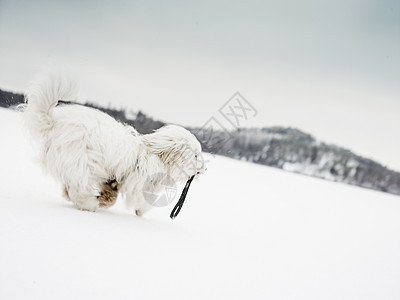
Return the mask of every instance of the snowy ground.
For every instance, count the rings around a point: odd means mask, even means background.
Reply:
[[[142,218],[136,217],[122,205],[93,213],[79,211],[61,197],[60,188],[32,162],[32,150],[21,129],[19,113],[0,109],[0,299],[308,299],[400,299],[400,198],[392,195],[288,173],[280,170],[219,157],[212,158],[205,175],[193,183],[180,215],[173,221],[168,218],[173,205],[155,209]]]

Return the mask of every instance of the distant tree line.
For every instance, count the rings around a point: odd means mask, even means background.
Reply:
[[[272,127],[268,128],[261,128],[239,129],[233,132],[217,131],[212,132],[208,129],[196,128],[191,129],[201,142],[205,151],[238,159],[252,162],[333,181],[341,182],[400,195],[400,173],[393,171],[374,161],[357,155],[346,149],[336,146],[317,141],[314,137],[297,129],[281,127]]]
[[[237,159],[278,168],[289,171],[325,179],[349,184],[400,195],[400,173],[393,171],[374,161],[357,155],[346,149],[336,146],[317,141],[314,137],[297,129],[281,127],[271,127],[267,128],[258,128],[240,129],[231,132],[225,131],[216,131],[205,128],[188,128],[200,141],[204,151]],[[124,123],[132,125],[142,134],[150,133],[163,126],[164,122],[155,120],[142,112],[134,113],[121,109],[106,108],[90,103],[82,104],[103,111]],[[0,107],[13,107],[25,101],[23,95],[0,90]]]
[[[7,108],[16,106],[24,102],[24,96],[20,94],[17,94],[10,92],[0,90],[0,107],[2,107]]]

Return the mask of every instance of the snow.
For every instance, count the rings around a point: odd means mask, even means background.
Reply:
[[[61,188],[49,177],[45,175],[33,160],[32,148],[22,130],[20,113],[0,109],[0,167],[0,299],[333,299],[400,299],[400,198],[392,195],[317,179],[258,165],[220,157],[209,157],[208,171],[199,179],[193,182],[180,215],[173,221],[168,218],[174,204],[161,208],[155,208],[142,218],[137,217],[121,203],[114,207],[94,213],[79,211],[61,197]]]

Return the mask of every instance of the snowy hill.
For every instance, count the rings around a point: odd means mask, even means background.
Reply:
[[[172,206],[154,209],[142,218],[137,217],[120,203],[115,207],[93,213],[79,211],[61,197],[61,190],[32,160],[32,150],[22,131],[20,113],[0,108],[0,166],[0,299],[308,299],[400,299],[400,202],[398,197],[392,195],[281,171],[281,170],[220,157],[210,157],[206,175],[193,183],[181,213],[174,222],[168,218]]]

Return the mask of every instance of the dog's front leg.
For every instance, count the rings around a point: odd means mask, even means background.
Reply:
[[[138,187],[142,187],[143,185],[144,184],[140,182],[140,180],[134,181],[136,184],[123,187],[121,191],[122,195],[125,197],[128,207],[133,207],[137,216],[141,216],[147,212],[152,208],[152,205],[145,200],[143,193],[143,189]]]
[[[99,202],[99,206],[107,208],[110,207],[115,204],[116,201],[118,196],[118,192],[119,186],[118,182],[114,179],[101,184],[100,187],[100,192],[97,198]]]
[[[146,200],[143,194],[143,191],[139,191],[135,196],[134,203],[135,213],[137,216],[141,216],[147,212],[152,208],[152,205],[146,201]]]

